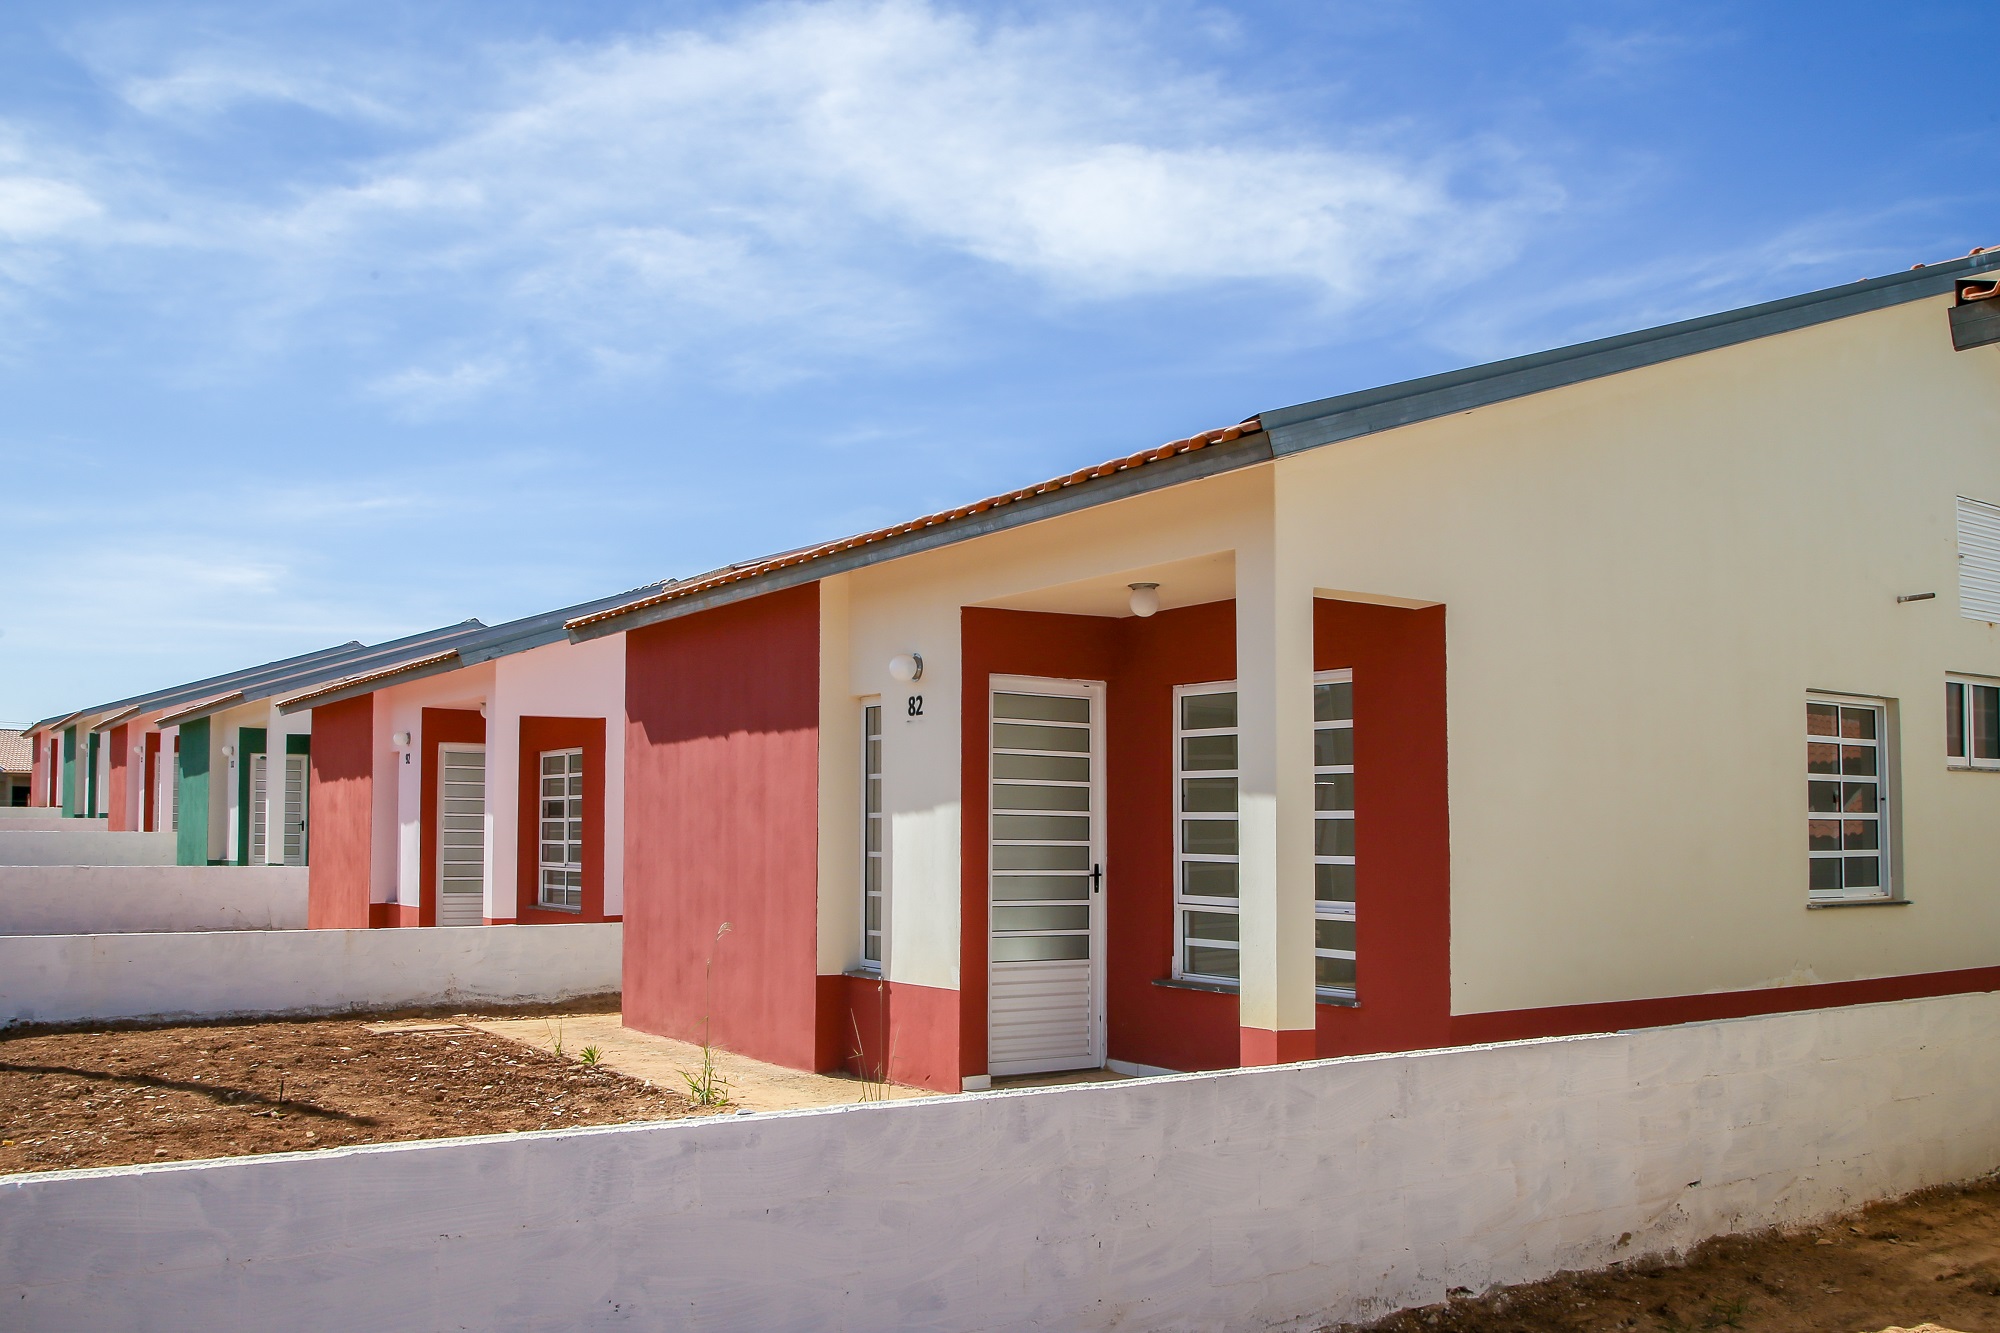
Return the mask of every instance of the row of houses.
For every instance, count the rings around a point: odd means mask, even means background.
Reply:
[[[125,829],[177,827],[184,862],[309,861],[313,925],[344,928],[623,919],[625,1022],[802,1068],[850,1067],[941,1090],[1058,1069],[1193,1070],[1586,1031],[1999,987],[2000,983],[2000,334],[2000,253],[1969,258],[1513,360],[1284,408],[975,503],[890,527],[492,628],[472,622],[369,648],[356,643],[37,724],[33,799]]]

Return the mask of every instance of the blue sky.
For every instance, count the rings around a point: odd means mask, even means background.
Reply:
[[[477,615],[491,623],[947,506],[1297,401],[1878,274],[2000,242],[1986,6],[1690,3],[796,4],[453,2],[195,4],[17,0],[0,9],[0,475],[9,555],[0,583],[0,718],[18,721],[355,637],[372,640]]]

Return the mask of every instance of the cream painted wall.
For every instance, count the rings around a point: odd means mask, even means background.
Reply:
[[[607,915],[622,915],[625,638],[620,634],[578,644],[561,642],[495,660],[494,687],[488,702],[487,791],[488,819],[488,917],[513,918],[521,906],[534,906],[532,898],[517,904],[520,718],[524,716],[597,717],[606,719],[605,773],[586,775],[586,780],[605,784],[604,909]]]
[[[823,698],[853,714],[862,696],[880,694],[884,705],[884,795],[890,866],[887,974],[891,980],[947,989],[959,988],[961,682],[960,607],[1006,600],[1011,606],[1034,608],[1033,593],[1111,574],[1140,580],[1152,566],[1234,549],[1256,530],[1269,508],[1269,479],[1241,472],[1120,502],[853,572],[849,579],[849,632],[843,682],[823,685]],[[844,901],[858,901],[858,851],[837,874],[829,867],[823,898],[837,889]],[[888,675],[890,658],[911,651],[924,656],[924,678],[906,686]],[[829,910],[821,918],[829,931],[850,933],[838,952],[858,958],[858,916],[843,909],[844,927]],[[924,716],[910,719],[906,701],[913,692],[924,695]],[[847,743],[850,761],[858,763],[858,729]]]
[[[1454,1010],[1462,1013],[1938,971],[2000,962],[2000,775],[1945,771],[1941,712],[1946,671],[2000,675],[2000,632],[1957,613],[1954,496],[2000,497],[2000,351],[1952,352],[1941,299],[1844,320],[1301,454],[1278,463],[1280,489],[1307,516],[1300,546],[1315,583],[1440,601],[1448,605]],[[1816,687],[1888,698],[1899,722],[1902,876],[1912,906],[1806,910],[1803,697]],[[1897,595],[1924,592],[1936,600],[1897,605]]]
[[[860,870],[862,854],[862,731],[860,713],[866,696],[853,692],[850,668],[851,577],[839,574],[820,582],[819,683],[820,689],[818,875],[818,973],[830,976],[862,967],[862,896]]]
[[[1034,607],[1036,593],[1253,544],[1277,505],[1287,588],[1448,607],[1454,1012],[1466,1013],[1896,975],[2000,964],[2000,775],[1944,770],[1941,680],[1947,671],[2000,676],[2000,630],[1957,615],[1954,496],[2000,497],[2000,352],[1950,350],[1943,299],[1889,309],[1323,448],[1250,469],[848,574],[844,675],[829,661],[822,706],[845,728],[862,695],[882,694],[892,886],[888,974],[897,981],[958,987],[960,606],[990,603]],[[1912,906],[1809,911],[1805,906],[1803,704],[1812,688],[1890,699],[1899,727],[1900,874]],[[822,969],[856,956],[857,853],[823,857]],[[823,755],[823,826],[857,799],[830,786],[843,760]],[[904,688],[888,677],[888,659],[913,650],[926,658],[924,681]],[[924,719],[905,716],[909,693],[925,695]],[[1897,594],[1936,591],[1935,600],[1897,605]]]

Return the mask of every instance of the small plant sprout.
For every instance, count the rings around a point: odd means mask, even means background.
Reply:
[[[886,1100],[889,1086],[889,1070],[893,1054],[893,1035],[888,1033],[886,1047],[878,1064],[871,1068],[866,1057],[866,1044],[861,1031],[858,1016],[850,1011],[850,1020],[855,1036],[854,1058],[863,1086],[861,1097],[862,1102],[877,1102]],[[878,1014],[886,1014],[885,982],[877,981]]]
[[[726,1081],[715,1067],[714,1052],[710,1037],[710,1014],[712,1010],[712,976],[715,948],[732,926],[726,920],[718,927],[705,964],[704,979],[704,1007],[702,1055],[699,1071],[679,1070],[689,1089],[690,1098],[696,1107],[719,1108],[728,1105],[729,1099]]]
[[[579,1056],[580,1062],[587,1066],[595,1066],[600,1062],[601,1054],[598,1047],[594,1045],[588,1045],[580,1051]]]
[[[549,1021],[545,1019],[545,1031],[552,1032],[552,1051],[559,1058],[564,1055],[564,1044],[562,1023],[557,1020],[552,1026]]]

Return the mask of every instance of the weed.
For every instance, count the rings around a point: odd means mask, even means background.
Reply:
[[[704,979],[704,1008],[702,1058],[699,1071],[680,1070],[681,1076],[688,1086],[690,1098],[696,1107],[719,1108],[729,1103],[726,1081],[715,1068],[713,1047],[710,1038],[710,1014],[712,1010],[712,972],[715,948],[732,926],[726,921],[719,926],[705,964]]]
[[[549,1021],[545,1019],[545,1032],[552,1031],[552,1051],[559,1059],[564,1055],[563,1027],[559,1021],[554,1023],[552,1029]]]
[[[1728,1301],[1718,1300],[1712,1303],[1701,1324],[1702,1330],[1739,1329],[1743,1327],[1741,1320],[1748,1310],[1747,1298],[1739,1297]]]
[[[598,1047],[594,1045],[589,1045],[580,1050],[579,1057],[580,1062],[587,1066],[595,1066],[600,1063],[601,1055]]]
[[[871,1071],[866,1058],[865,1045],[859,1025],[858,1016],[850,1012],[850,1018],[857,1044],[853,1053],[863,1087],[861,1098],[862,1102],[877,1102],[886,1100],[893,1049],[893,1034],[887,1034],[886,1048],[878,1065]],[[885,981],[877,980],[878,1014],[886,1015]]]

